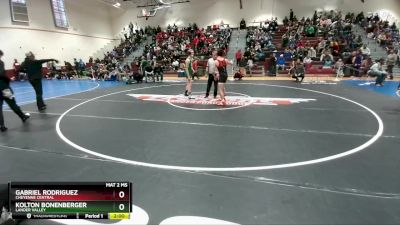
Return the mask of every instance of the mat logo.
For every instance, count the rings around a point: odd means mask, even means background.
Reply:
[[[316,101],[316,99],[290,98],[264,98],[260,97],[240,96],[226,96],[226,106],[242,106],[259,105],[266,106],[287,105],[291,105],[297,103]],[[218,99],[208,98],[204,98],[204,96],[193,96],[191,100],[182,95],[163,95],[141,94],[127,94],[130,96],[143,101],[159,102],[163,102],[173,104],[181,104],[204,105],[218,105]]]

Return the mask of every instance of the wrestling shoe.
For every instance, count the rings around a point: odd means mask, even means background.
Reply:
[[[30,117],[30,114],[29,113],[25,113],[23,117],[21,119],[24,124]]]

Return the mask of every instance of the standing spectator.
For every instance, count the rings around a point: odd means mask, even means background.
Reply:
[[[290,21],[292,21],[293,23],[294,17],[294,13],[292,9],[290,9]]]
[[[239,66],[239,64],[242,58],[242,53],[240,48],[236,53],[235,55],[236,61],[236,65]]]
[[[357,51],[356,55],[353,58],[353,66],[355,73],[353,74],[357,77],[360,77],[360,70],[363,59],[363,58],[360,51]]]
[[[389,55],[388,56],[386,62],[387,60],[387,70],[391,80],[393,79],[393,69],[398,59],[398,58],[394,51],[392,50],[391,50]]]
[[[343,60],[339,58],[337,62],[336,62],[334,67],[335,67],[337,75],[337,77],[343,77],[344,75],[344,64]]]
[[[79,70],[79,63],[75,57],[74,59],[74,63],[73,61],[74,65],[74,69],[77,73]]]
[[[275,55],[275,53],[272,53],[270,58],[269,67],[269,72],[270,76],[276,76],[276,69],[277,63],[277,59]]]
[[[39,110],[39,111],[43,111],[46,109],[46,105],[44,102],[43,98],[42,79],[42,64],[43,64],[50,61],[54,61],[58,64],[58,60],[52,59],[47,59],[37,60],[36,61],[35,56],[32,52],[28,52],[27,54],[26,52],[26,58],[24,62],[22,63],[21,67],[21,71],[23,71],[27,73],[30,82],[35,91],[36,95],[37,106]]]
[[[247,66],[249,70],[250,76],[251,78],[252,74],[252,68],[254,67],[254,63],[252,58],[249,58],[247,62]]]

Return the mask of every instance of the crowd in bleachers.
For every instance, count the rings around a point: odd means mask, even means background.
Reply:
[[[125,74],[127,69],[123,62],[125,58],[135,51],[145,38],[145,35],[150,33],[150,31],[147,27],[145,30],[141,29],[134,29],[134,26],[131,22],[128,27],[123,29],[123,36],[119,45],[114,47],[113,50],[106,52],[102,58],[103,59],[90,57],[86,63],[81,59],[74,59],[73,63],[65,61],[64,65],[56,64],[53,62],[49,62],[47,66],[48,70],[47,79],[77,79],[83,77],[89,77],[93,79],[117,81],[115,80],[121,80],[123,74]]]
[[[182,73],[185,69],[183,63],[187,56],[187,52],[189,49],[193,49],[195,53],[195,61],[193,66],[199,76],[204,73],[199,70],[205,67],[205,62],[208,56],[210,56],[212,51],[216,49],[223,49],[227,52],[232,30],[222,25],[205,28],[198,28],[196,24],[191,24],[187,27],[179,28],[174,24],[173,27],[169,25],[165,31],[157,31],[153,37],[153,44],[145,46],[145,47],[142,57],[135,58],[131,65],[136,82],[144,75],[147,82],[146,74],[154,71],[157,73]]]
[[[146,74],[146,71],[156,74],[158,79],[162,78],[164,71],[177,73],[181,70],[184,70],[184,63],[181,63],[187,58],[187,50],[192,49],[196,52],[196,61],[193,68],[198,69],[214,49],[225,49],[227,52],[231,34],[230,27],[223,24],[205,28],[198,28],[196,24],[191,24],[187,27],[179,28],[175,25],[169,26],[164,32],[159,26],[154,28],[148,26],[144,29],[135,29],[131,22],[128,27],[123,29],[121,43],[112,50],[104,54],[103,59],[90,57],[88,61],[74,59],[73,63],[64,61],[64,65],[49,62],[47,66],[48,71],[46,75],[47,79],[76,79],[84,77],[98,80],[121,81],[132,80],[141,81]],[[144,46],[143,55],[134,59],[130,64],[124,60],[133,53],[148,37],[154,42]],[[15,64],[16,72],[18,64]]]
[[[333,67],[336,61],[347,53],[352,52],[362,46],[362,42],[361,37],[355,37],[352,33],[352,20],[347,16],[343,20],[340,12],[331,11],[318,14],[317,12],[311,17],[298,20],[293,11],[290,11],[290,18],[285,17],[281,26],[277,26],[276,20],[262,22],[260,26],[256,27],[252,27],[248,29],[247,51],[250,52],[250,56],[256,61],[263,61],[265,58],[269,74],[273,76],[278,72],[287,73],[294,67],[293,62],[299,57],[305,65],[308,72],[315,73],[317,69],[322,69],[322,72],[329,72]]]
[[[362,13],[360,15],[361,19],[360,23],[367,33],[367,37],[372,40],[376,41],[379,45],[387,51],[388,55],[386,61],[388,72],[391,76],[393,72],[393,67],[397,65],[400,66],[400,40],[399,29],[394,22],[391,26],[388,21],[385,21],[380,18],[378,14],[369,14],[365,19]]]
[[[389,26],[388,22],[381,21],[378,15],[370,17],[364,18],[363,13],[357,15],[350,13],[344,16],[339,12],[333,11],[316,13],[311,17],[298,20],[291,9],[289,18],[285,17],[283,21],[283,25],[277,26],[276,19],[260,22],[259,26],[248,27],[247,48],[241,59],[243,63],[240,63],[242,68],[246,67],[251,71],[251,67],[250,63],[255,62],[259,64],[264,64],[266,70],[269,75],[274,76],[281,74],[293,73],[296,66],[296,61],[300,58],[304,67],[306,72],[312,74],[331,74],[335,71],[357,77],[367,73],[374,62],[370,58],[371,51],[363,41],[361,36],[355,36],[352,31],[355,24],[360,24],[367,28],[370,37],[375,39],[391,53],[387,61],[388,65],[393,65],[393,60],[398,62],[399,60],[395,54],[399,54],[399,39],[398,30],[394,24]],[[391,70],[388,75],[392,76]]]
[[[247,27],[246,48],[242,53],[241,49],[235,54],[240,73],[245,75],[247,71],[252,75],[257,69],[264,67],[265,74],[272,76],[279,74],[294,74],[298,66],[303,66],[305,73],[314,74],[331,74],[335,71],[339,74],[344,74],[358,77],[367,74],[374,62],[370,57],[371,51],[363,40],[361,36],[355,36],[352,31],[354,25],[358,24],[365,28],[369,38],[378,42],[389,54],[386,60],[389,75],[392,76],[392,70],[395,65],[400,65],[399,31],[395,24],[390,25],[387,21],[381,20],[378,15],[369,14],[366,18],[363,13],[357,15],[350,13],[343,17],[342,13],[334,11],[314,13],[311,17],[298,19],[291,9],[289,17],[285,17],[279,26],[277,18],[261,22],[256,26]],[[159,26],[155,28],[136,29],[131,22],[128,27],[123,29],[121,43],[112,50],[106,53],[102,59],[91,57],[86,63],[81,59],[71,62],[64,62],[63,66],[52,63],[48,64],[49,71],[47,77],[51,79],[71,79],[83,77],[89,77],[93,79],[118,81],[132,79],[140,82],[146,75],[146,70],[151,74],[157,74],[162,81],[164,72],[179,74],[185,70],[183,62],[187,56],[187,49],[194,49],[196,59],[193,66],[200,75],[204,73],[201,69],[205,67],[205,62],[214,49],[224,49],[227,53],[231,35],[231,28],[223,24],[212,26],[205,28],[200,28],[195,24],[180,28],[174,24],[169,26],[163,31]],[[144,46],[143,55],[134,59],[128,63],[124,60],[133,53],[148,37],[153,43]],[[241,28],[245,28],[245,21],[241,20]]]

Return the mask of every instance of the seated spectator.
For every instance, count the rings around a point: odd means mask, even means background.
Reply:
[[[339,44],[336,40],[331,42],[332,54],[334,56],[339,56],[340,54],[340,48]]]
[[[176,58],[172,64],[173,70],[176,71],[179,69],[179,62]]]
[[[362,65],[361,65],[363,72],[363,74],[367,74],[370,69],[370,67],[374,64],[371,57],[366,57],[363,61]]]
[[[306,56],[303,61],[304,65],[306,69],[307,70],[311,69],[313,60],[312,59],[309,55],[306,55]]]
[[[324,62],[324,61],[328,59],[332,62],[333,62],[334,57],[330,54],[329,50],[325,50],[321,56],[320,59],[320,61]]]
[[[321,40],[318,45],[317,50],[318,53],[322,52],[325,48],[326,46],[326,41],[325,40]]]
[[[281,54],[277,59],[277,69],[280,70],[285,70],[285,66],[286,62],[284,55],[285,54]]]
[[[313,48],[315,47],[311,47],[308,51],[308,56],[313,59],[317,57],[317,53],[315,49]]]
[[[323,67],[321,68],[326,69],[331,68],[333,63],[333,57],[330,55],[325,55],[327,54],[321,56],[323,57],[321,61],[323,62]]]
[[[386,41],[387,39],[385,34],[384,33],[380,33],[378,36],[377,41],[381,46],[386,46]]]
[[[367,38],[372,39],[376,38],[375,37],[374,33],[372,32],[371,32],[367,34]]]
[[[397,57],[398,61],[397,59],[397,64],[400,68],[400,49],[395,51],[397,51]]]
[[[118,72],[115,68],[114,70],[112,70],[109,74],[105,75],[104,80],[105,81],[118,81]]]
[[[259,54],[258,52],[258,60],[261,61],[265,61],[266,55],[264,52],[260,52]]]
[[[291,61],[293,57],[293,53],[288,49],[285,49],[284,54],[284,59],[287,61]]]
[[[316,34],[316,30],[314,26],[311,25],[307,27],[306,32],[307,37],[315,37]]]
[[[273,44],[271,40],[269,40],[266,47],[268,51],[272,51],[272,50],[276,49],[275,45]]]
[[[360,49],[361,53],[363,56],[363,57],[370,56],[371,52],[367,45],[365,43]]]

